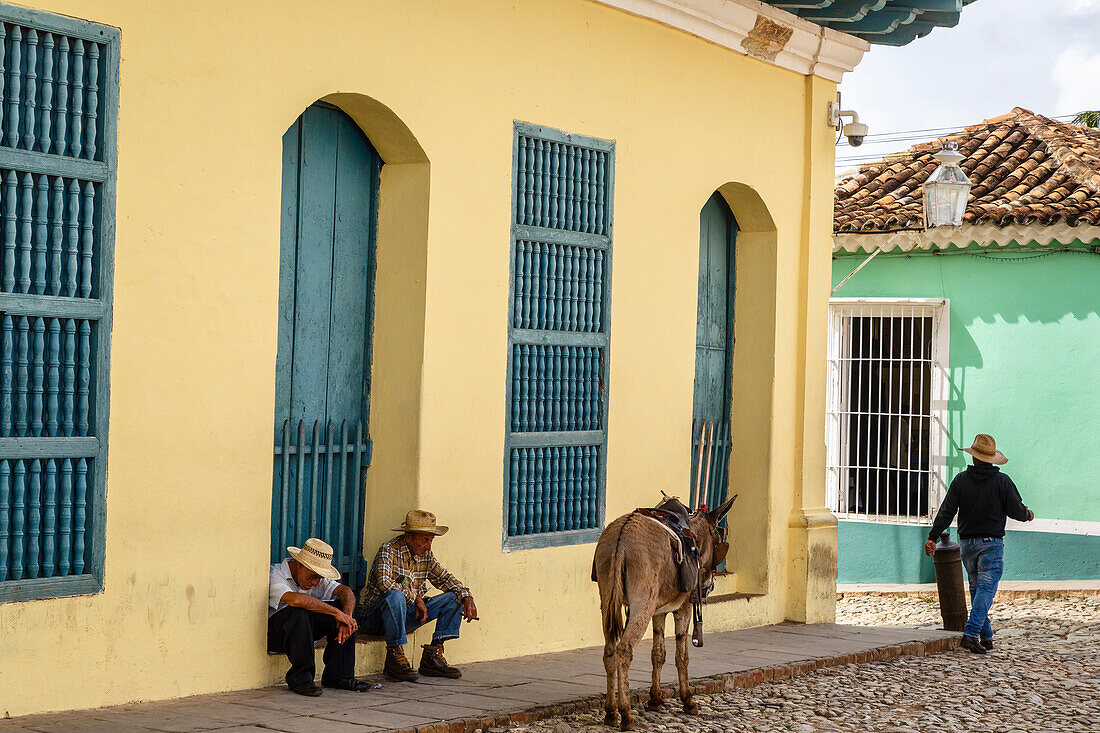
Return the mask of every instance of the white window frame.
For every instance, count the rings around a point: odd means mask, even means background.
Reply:
[[[947,489],[947,409],[949,394],[949,365],[950,305],[947,299],[925,298],[831,298],[829,306],[826,423],[826,477],[829,508],[841,519],[899,524],[929,524]],[[848,511],[845,487],[848,468],[847,402],[850,392],[848,366],[843,356],[851,350],[850,334],[845,330],[845,321],[854,317],[932,317],[931,361],[929,454],[928,481],[929,493],[927,514],[919,516],[899,514],[873,514],[863,511]]]

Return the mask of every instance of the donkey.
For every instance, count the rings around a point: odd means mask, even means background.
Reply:
[[[657,710],[663,705],[660,675],[665,659],[665,618],[670,611],[674,617],[679,696],[687,713],[698,714],[698,706],[688,688],[688,630],[692,615],[691,592],[681,591],[677,565],[672,556],[669,533],[650,518],[632,512],[613,521],[602,533],[595,548],[594,571],[599,588],[605,644],[603,658],[607,681],[604,723],[614,726],[617,712],[621,718],[621,730],[633,730],[628,674],[634,650],[651,618],[653,631],[652,676],[648,709]],[[709,593],[715,568],[724,559],[728,546],[718,525],[737,497],[735,496],[713,510],[692,512],[689,519],[697,544],[700,581]],[[620,610],[625,605],[628,609],[625,627]]]

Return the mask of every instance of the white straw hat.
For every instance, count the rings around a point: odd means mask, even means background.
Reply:
[[[288,552],[295,561],[323,577],[334,580],[338,580],[342,574],[332,565],[333,553],[333,548],[328,544],[316,538],[308,538],[301,549],[293,546],[287,548]]]

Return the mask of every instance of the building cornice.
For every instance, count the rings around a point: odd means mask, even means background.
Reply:
[[[876,250],[887,252],[894,250],[903,252],[915,250],[945,249],[949,247],[1005,247],[1013,243],[1023,246],[1069,245],[1078,241],[1088,246],[1100,240],[1100,226],[1092,225],[1072,226],[1064,223],[1038,224],[999,226],[991,224],[965,225],[958,227],[938,227],[927,230],[916,230],[885,233],[841,233],[833,235],[833,253],[843,253],[872,252]]]
[[[594,0],[599,3],[659,22],[729,49],[804,75],[814,75],[839,84],[844,73],[853,70],[870,46],[867,42],[854,36],[817,25],[787,12],[755,0]]]

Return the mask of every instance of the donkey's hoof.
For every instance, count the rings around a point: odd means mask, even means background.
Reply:
[[[646,704],[646,708],[651,711],[656,711],[662,709],[664,705],[664,699],[659,697],[650,697]]]
[[[686,714],[693,715],[699,715],[699,706],[695,700],[690,698],[684,701],[684,710]]]
[[[628,731],[635,730],[634,722],[632,716],[623,715],[620,726],[620,730],[624,731]]]
[[[604,724],[612,727],[617,724],[617,713],[613,712],[605,712],[604,720]]]

